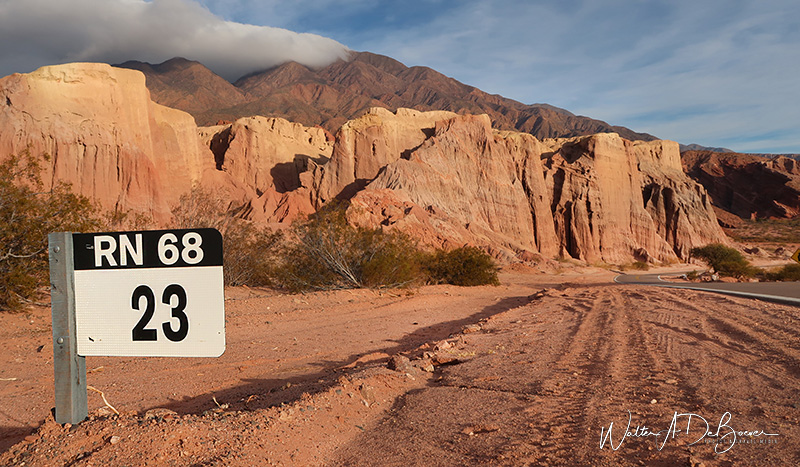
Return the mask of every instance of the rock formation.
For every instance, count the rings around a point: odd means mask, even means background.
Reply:
[[[0,158],[28,150],[35,156],[47,154],[51,158],[44,164],[43,179],[48,186],[58,181],[71,182],[74,191],[94,199],[105,209],[133,210],[150,214],[159,222],[169,218],[169,206],[201,179],[204,169],[213,168],[210,153],[206,156],[199,143],[193,118],[189,114],[153,103],[145,86],[144,76],[136,71],[114,68],[104,64],[77,63],[43,68],[29,74],[14,74],[0,80]]]
[[[400,109],[394,113],[378,107],[341,126],[334,144],[323,129],[307,127],[278,118],[246,117],[225,125],[197,128],[191,115],[151,102],[143,73],[101,64],[72,64],[43,68],[28,75],[13,75],[0,80],[0,154],[50,154],[42,174],[46,183],[71,182],[74,190],[95,200],[105,209],[131,210],[150,215],[165,226],[173,206],[195,186],[202,186],[241,216],[260,222],[287,222],[311,212],[335,198],[351,199],[348,217],[355,224],[404,231],[428,244],[440,246],[478,245],[508,262],[565,256],[592,262],[667,261],[685,257],[691,247],[725,239],[703,188],[682,174],[677,144],[668,141],[632,142],[612,133],[541,141],[527,133],[493,130],[489,115],[458,115],[453,112]],[[774,170],[797,171],[793,161],[773,161]]]
[[[505,249],[505,254],[516,256],[538,250],[528,198],[517,175],[514,158],[506,147],[495,142],[488,115],[455,117],[437,122],[433,135],[418,148],[411,150],[407,157],[389,163],[369,185],[366,191],[388,189],[403,192],[416,206],[423,206],[432,213],[439,213],[452,219],[454,223],[448,230],[465,230],[470,236],[460,236],[461,241]]]
[[[724,234],[716,223],[716,218],[702,187],[688,179],[680,169],[678,143],[663,141],[631,143],[614,134],[598,134],[566,140],[545,140],[553,152],[545,157],[546,179],[552,194],[552,211],[563,254],[591,262],[603,261],[617,264],[631,257],[644,261],[686,258],[691,247],[714,242],[726,242]]]
[[[785,157],[776,157],[769,159],[753,155],[733,153],[722,153],[707,151],[688,151],[681,154],[684,169],[688,175],[705,187],[717,207],[744,219],[769,218],[800,218],[800,166],[796,160]]]
[[[239,119],[234,124],[198,129],[191,115],[151,102],[142,72],[93,63],[76,63],[42,68],[30,74],[16,74],[0,79],[0,159],[26,150],[35,156],[50,156],[43,164],[42,178],[49,187],[59,181],[70,183],[74,191],[95,200],[103,210],[133,211],[152,217],[158,225],[168,222],[172,207],[195,186],[201,186],[220,197],[242,216],[263,221],[288,221],[312,211],[308,165],[325,162],[330,156],[332,145],[323,129],[306,127],[280,119],[257,117]]]
[[[238,203],[247,205],[245,215],[253,220],[276,222],[290,221],[314,211],[310,190],[311,182],[310,168],[326,163],[330,158],[333,145],[328,139],[324,130],[320,128],[311,128],[279,118],[250,117],[240,119],[230,125],[200,128],[202,143],[214,153],[215,167],[231,178],[245,192],[237,197]]]
[[[376,176],[381,168],[398,159],[420,145],[433,134],[434,127],[437,121],[456,116],[452,112],[423,112],[407,109],[399,109],[395,114],[383,108],[372,108],[361,117],[347,122],[340,128],[335,137],[336,141],[331,158],[331,162],[317,172],[315,187],[317,208],[335,197],[350,198]]]
[[[491,250],[498,256],[507,260],[560,255],[592,262],[620,263],[636,259],[647,261],[667,261],[686,257],[691,247],[725,239],[704,190],[681,172],[678,144],[670,141],[630,142],[614,134],[600,134],[584,137],[539,141],[527,134],[492,131],[488,116],[457,116],[436,123],[433,134],[416,148],[409,148],[385,166],[365,188],[353,196],[349,216],[353,222],[363,225],[381,225],[406,231],[437,244],[477,244]],[[337,173],[335,156],[324,170]],[[371,157],[369,152],[356,153],[356,157]]]

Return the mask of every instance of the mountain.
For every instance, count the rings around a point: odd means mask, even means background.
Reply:
[[[256,115],[280,117],[309,126],[321,126],[333,133],[346,121],[357,117],[372,107],[383,107],[393,111],[399,108],[409,108],[419,110],[446,110],[462,114],[488,114],[496,129],[527,132],[541,139],[614,132],[629,140],[655,140],[654,136],[611,125],[602,121],[575,115],[566,110],[543,104],[528,105],[497,95],[490,94],[446,76],[428,67],[409,67],[389,57],[365,52],[353,52],[349,58],[315,70],[293,62],[243,77],[232,84],[219,77],[199,63],[181,59],[173,59],[158,65],[136,62],[127,62],[117,66],[141,70],[146,75],[148,88],[156,102],[183,110],[193,115],[201,126],[221,121],[233,121],[241,117]]]
[[[247,102],[247,96],[240,90],[221,77],[217,75],[200,63],[180,58],[174,58],[157,65],[152,65],[142,62],[130,61],[114,66],[138,70],[145,74],[147,87],[150,91],[152,96],[158,96],[155,100],[162,105],[186,111],[191,114],[200,113],[209,109],[222,108],[243,104]]]
[[[708,147],[704,146],[694,143],[686,145],[680,144],[680,152],[693,151],[706,151],[726,153],[733,153],[733,150],[721,147]]]
[[[783,157],[796,160],[800,160],[800,154],[794,154],[790,153],[786,154],[761,153],[745,153],[748,155],[756,156],[769,159],[773,159],[777,157]]]

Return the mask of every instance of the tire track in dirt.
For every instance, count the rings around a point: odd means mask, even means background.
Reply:
[[[577,372],[573,371],[563,384],[556,382],[548,405],[558,407],[547,418],[554,421],[549,428],[558,440],[545,446],[540,462],[557,464],[576,462],[575,453],[600,443],[587,438],[587,434],[595,432],[592,428],[610,424],[609,414],[621,413],[622,406],[630,406],[634,424],[643,420],[643,410],[656,395],[659,382],[655,381],[654,375],[675,373],[676,367],[661,362],[657,351],[657,341],[668,342],[672,340],[646,332],[641,315],[641,295],[620,293],[602,287],[593,294],[590,306],[575,325],[579,330],[567,346],[568,351],[558,358],[559,365],[565,368],[580,368]],[[547,378],[563,381],[565,375],[549,374]],[[687,391],[690,400],[694,391]],[[670,378],[661,378],[662,384]]]
[[[616,465],[693,466],[701,461],[708,465],[790,465],[798,458],[798,429],[800,382],[791,365],[784,365],[800,348],[800,344],[786,328],[786,322],[800,317],[800,310],[770,303],[770,313],[753,317],[753,302],[736,298],[721,303],[700,292],[621,285],[565,287],[549,291],[529,304],[490,319],[479,334],[461,337],[455,353],[475,355],[461,364],[442,368],[437,383],[400,403],[396,415],[358,441],[365,448],[349,446],[335,465],[379,465],[355,461],[362,449],[381,450],[400,443],[391,430],[401,429],[417,451],[381,460],[409,465],[427,465],[431,459],[447,459],[435,465],[542,465],[609,466]],[[726,412],[731,414],[730,424],[739,429],[760,429],[780,435],[785,442],[779,447],[738,445],[723,457],[714,453],[714,443],[689,446],[694,437],[657,438],[649,437],[621,439],[630,412],[632,431],[639,425],[654,432],[667,430],[675,413],[693,413],[704,417],[714,429]],[[613,444],[620,449],[601,448],[601,431],[614,422]],[[433,416],[439,405],[461,420],[451,424]],[[465,427],[480,427],[480,420],[491,420],[492,431],[471,431],[468,438],[461,434]]]
[[[786,343],[798,341],[795,332],[787,332],[781,320],[774,315],[761,313],[763,310],[780,309],[784,307],[751,300],[713,296],[701,303],[713,302],[725,306],[715,307],[696,305],[691,302],[684,302],[683,306],[702,317],[700,332],[696,332],[695,336],[701,346],[710,344],[721,347],[718,357],[730,365],[748,373],[751,384],[767,384],[781,386],[780,382],[788,377],[794,379],[800,376],[800,353]],[[756,375],[761,376],[762,382],[752,377]]]

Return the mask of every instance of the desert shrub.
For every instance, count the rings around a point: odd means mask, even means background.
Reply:
[[[497,273],[498,269],[492,257],[479,248],[467,246],[448,251],[439,249],[426,260],[425,269],[429,277],[429,281],[433,283],[444,283],[462,286],[489,285],[500,285]]]
[[[18,310],[34,299],[41,288],[49,283],[48,246],[47,235],[52,232],[65,231],[79,232],[97,229],[101,224],[94,207],[87,198],[72,193],[69,185],[60,183],[46,190],[39,174],[41,169],[39,161],[27,151],[7,158],[0,166],[0,309]]]
[[[375,252],[364,264],[362,270],[365,286],[370,288],[387,287],[401,287],[421,281],[421,253],[418,249],[415,241],[405,234],[395,232],[385,233],[378,229],[359,229],[366,238],[364,247]]]
[[[719,274],[723,276],[738,277],[751,277],[755,275],[756,270],[738,250],[721,244],[716,243],[701,247],[693,248],[690,253],[692,257],[696,257],[704,261]]]
[[[196,188],[181,197],[179,202],[172,210],[174,228],[215,228],[223,235],[224,285],[235,286],[239,285],[256,286],[272,285],[281,248],[282,234],[263,227],[258,227],[249,221],[236,217],[234,210],[202,188]]]
[[[418,281],[420,277],[420,254],[414,242],[407,236],[397,233],[386,233],[381,230],[355,227],[348,224],[345,217],[346,203],[331,203],[313,215],[305,222],[295,224],[292,229],[292,241],[283,252],[284,260],[281,277],[283,285],[293,291],[372,287],[371,288],[404,286]]]
[[[686,274],[686,276],[687,280],[691,281],[695,281],[699,279],[700,275],[701,274],[697,271],[691,271]]]
[[[790,264],[786,265],[775,271],[766,273],[765,275],[767,280],[778,281],[800,281],[800,264]]]
[[[649,266],[646,262],[640,261],[635,261],[635,262],[627,264],[620,266],[620,269],[624,271],[627,270],[637,270],[644,271],[649,270]]]

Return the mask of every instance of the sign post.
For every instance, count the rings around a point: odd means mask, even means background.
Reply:
[[[174,230],[96,233],[85,234],[53,233],[49,235],[56,397],[56,421],[60,423],[77,423],[87,416],[86,356],[219,357],[225,349],[222,236],[214,229],[183,229]]]
[[[79,356],[77,352],[75,309],[72,233],[58,232],[49,234],[48,238],[51,291],[52,324],[54,359],[55,401],[55,422],[76,424],[86,418],[88,410],[85,357]]]
[[[797,262],[800,263],[800,248],[798,248],[793,254],[791,258],[792,259]]]

